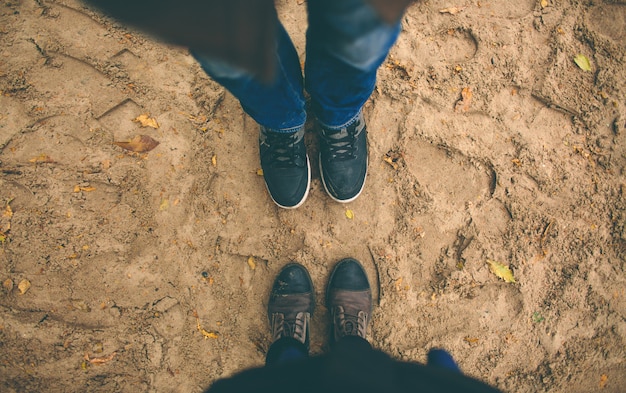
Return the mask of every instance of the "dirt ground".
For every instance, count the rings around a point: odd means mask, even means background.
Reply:
[[[626,3],[622,0],[421,1],[408,10],[399,42],[379,72],[378,85],[365,109],[369,132],[370,169],[364,194],[348,205],[336,204],[324,192],[317,168],[317,145],[313,120],[306,133],[313,169],[312,191],[303,207],[289,212],[272,204],[259,173],[257,128],[232,96],[209,79],[184,49],[166,46],[90,10],[77,0],[1,0],[0,5],[0,267],[0,391],[9,392],[200,392],[215,380],[250,366],[262,365],[270,340],[266,315],[267,296],[275,274],[291,259],[307,266],[316,286],[318,303],[312,325],[312,353],[327,351],[328,321],[323,294],[330,270],[341,257],[354,256],[366,266],[377,299],[369,340],[398,359],[423,362],[429,347],[444,347],[454,355],[463,371],[509,392],[623,392],[626,385]],[[306,16],[303,1],[280,0],[279,13],[303,57]],[[131,140],[136,135],[147,135],[161,143],[149,153],[132,153],[112,143]],[[489,260],[511,267],[516,283],[505,282],[490,271]],[[158,122],[158,128],[145,127],[133,120],[144,113]],[[591,71],[584,71],[573,60],[580,53],[590,60]]]

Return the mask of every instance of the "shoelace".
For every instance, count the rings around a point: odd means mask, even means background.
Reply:
[[[285,320],[284,314],[280,313],[276,313],[272,314],[273,342],[282,337],[291,337],[303,343],[304,344],[306,340],[306,330],[309,317],[309,314],[304,312],[298,312],[294,320]]]
[[[356,126],[351,126],[346,129],[335,130],[325,130],[321,134],[328,147],[328,153],[330,154],[330,158],[334,159],[343,160],[354,158],[356,137]]]
[[[264,144],[269,147],[268,154],[270,155],[269,160],[271,166],[278,167],[292,167],[295,165],[300,165],[302,160],[295,146],[297,142],[297,135],[295,134],[291,135],[287,134],[286,135],[277,133],[266,133]]]
[[[337,337],[342,337],[351,335],[354,336],[359,336],[365,338],[366,334],[367,319],[368,317],[366,313],[360,310],[356,315],[346,313],[342,306],[337,306],[335,317],[335,326]]]

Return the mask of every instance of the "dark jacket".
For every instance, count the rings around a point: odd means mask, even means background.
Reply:
[[[340,340],[329,354],[282,365],[264,367],[248,370],[229,378],[217,381],[206,393],[256,393],[260,392],[283,393],[423,393],[498,393],[499,391],[481,382],[446,368],[428,366],[416,363],[395,361],[382,352],[372,349],[365,340],[357,341]]]

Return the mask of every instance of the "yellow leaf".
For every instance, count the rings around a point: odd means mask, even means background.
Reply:
[[[465,341],[470,344],[477,344],[479,342],[479,338],[475,337],[472,337],[468,336],[464,338],[464,342]]]
[[[42,154],[29,160],[29,162],[34,163],[54,163],[55,161],[51,159],[48,155],[42,153]]]
[[[211,159],[212,164],[215,168],[217,165],[217,156],[215,155],[213,155]]]
[[[582,54],[578,54],[574,57],[574,61],[578,66],[581,70],[589,72],[592,71],[590,60],[585,56]]]
[[[201,326],[200,321],[198,317],[196,317],[197,321],[197,329],[205,338],[206,339],[208,338],[213,339],[217,339],[219,336],[220,335],[216,332],[211,332],[206,330]]]
[[[169,207],[169,200],[167,199],[163,199],[160,204],[159,209],[161,211],[167,210]]]
[[[505,265],[492,260],[487,259],[487,263],[489,264],[491,272],[506,282],[510,283],[514,283],[516,282],[512,272],[509,267]]]
[[[546,8],[548,5],[548,1],[546,0],[541,0],[541,6],[542,8]]]
[[[149,127],[157,129],[159,128],[159,124],[157,123],[156,119],[152,118],[150,118],[148,114],[142,114],[133,120],[134,122],[138,122],[143,127]]]
[[[220,336],[215,332],[209,332],[203,329],[201,329],[202,336],[203,335],[205,338],[216,339]]]
[[[8,278],[3,282],[3,286],[4,288],[7,292],[11,292],[13,290],[14,284],[12,279]]]
[[[255,270],[256,266],[255,258],[252,256],[250,256],[247,261],[248,265],[249,265],[250,269]]]
[[[263,176],[264,174],[263,169],[259,168],[258,170],[257,168],[256,174],[259,176]]]
[[[24,294],[30,289],[31,285],[30,281],[26,279],[24,279],[18,283],[18,288],[21,294]]]
[[[149,152],[159,145],[159,142],[155,140],[149,136],[145,135],[137,135],[131,141],[114,142],[114,144],[127,150],[139,153]]]
[[[399,166],[397,162],[397,158],[395,159],[388,154],[390,153],[387,153],[383,159],[383,160],[391,166],[394,170],[398,170]]]
[[[6,239],[11,228],[11,222],[13,214],[12,209],[10,205],[12,199],[10,199],[6,202],[6,206],[4,211],[0,217],[0,243],[4,243]]]
[[[346,217],[349,219],[354,219],[354,212],[352,210],[348,209],[347,209],[345,213]]]
[[[4,212],[3,215],[4,218],[8,218],[8,219],[12,218],[13,214],[13,212],[9,204],[10,200],[7,204]]]
[[[606,374],[602,374],[600,378],[599,387],[600,389],[604,389],[606,386],[608,380],[608,376]]]
[[[82,191],[85,192],[91,192],[96,190],[96,188],[91,186],[83,187],[76,185],[73,190],[74,193],[77,193]]]

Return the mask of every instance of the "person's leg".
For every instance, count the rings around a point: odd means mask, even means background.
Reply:
[[[275,279],[268,304],[268,317],[272,333],[273,342],[266,356],[266,366],[291,362],[296,360],[308,358],[309,344],[309,327],[310,319],[313,313],[315,304],[313,284],[307,271],[302,265],[291,263],[284,267]]]
[[[367,131],[361,108],[374,90],[377,69],[383,62],[400,31],[400,22],[390,25],[383,21],[366,0],[308,0],[309,26],[307,33],[307,55],[305,67],[305,86],[311,96],[312,106],[320,124],[320,169],[322,181],[328,194],[338,202],[350,202],[357,198],[363,189],[367,172]]]
[[[320,123],[326,128],[337,129],[347,126],[355,121],[362,107],[373,91],[376,80],[376,72],[398,37],[401,27],[399,22],[393,25],[386,24],[366,0],[308,0],[309,26],[307,32],[305,79],[306,89],[311,96],[313,109]]]
[[[290,38],[281,23],[276,19],[277,30],[276,57],[276,72],[274,80],[268,83],[262,82],[246,71],[196,51],[191,51],[206,73],[232,93],[240,102],[244,111],[260,125],[260,147],[261,165],[267,188],[272,199],[279,206],[285,208],[296,208],[304,202],[308,194],[310,183],[310,166],[304,142],[304,125],[306,121],[305,101],[303,90],[303,81],[299,58]]]
[[[276,69],[274,79],[266,84],[245,70],[229,64],[225,62],[192,50],[191,52],[205,72],[214,80],[231,92],[240,102],[244,111],[254,119],[257,123],[271,131],[291,133],[303,127],[306,121],[305,101],[303,91],[303,81],[299,58],[291,40],[281,23],[277,19],[276,46]]]

